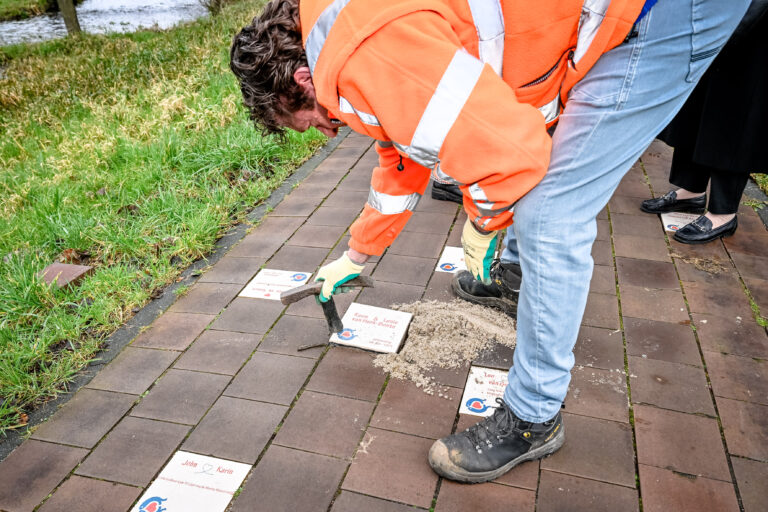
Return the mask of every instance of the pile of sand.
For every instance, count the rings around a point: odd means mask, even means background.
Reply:
[[[435,368],[455,369],[474,359],[485,349],[496,343],[514,347],[516,340],[516,331],[514,321],[511,317],[494,309],[472,304],[461,300],[455,300],[449,303],[434,301],[417,302],[392,306],[392,309],[413,313],[413,317],[404,346],[398,354],[381,354],[374,359],[374,365],[390,373],[392,377],[410,380],[429,394],[434,394],[436,386],[435,378],[427,374]]]

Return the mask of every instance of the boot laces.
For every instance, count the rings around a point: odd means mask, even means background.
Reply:
[[[508,437],[516,432],[522,432],[519,427],[521,423],[525,423],[514,415],[510,408],[508,408],[501,398],[496,398],[496,401],[499,406],[492,416],[485,418],[484,420],[467,430],[467,435],[478,453],[482,453],[483,447],[492,448],[495,443],[500,444],[504,438]]]

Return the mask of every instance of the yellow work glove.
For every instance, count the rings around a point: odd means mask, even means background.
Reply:
[[[364,268],[364,264],[357,264],[350,259],[346,251],[340,258],[320,268],[314,281],[324,281],[321,292],[317,297],[320,302],[327,302],[332,294],[336,294],[339,287],[348,281],[358,276]],[[341,289],[337,293],[342,293],[347,290]]]
[[[477,279],[486,284],[490,284],[490,269],[496,249],[496,231],[485,234],[480,233],[471,221],[468,218],[463,229],[461,241],[463,247],[465,263],[469,272]]]

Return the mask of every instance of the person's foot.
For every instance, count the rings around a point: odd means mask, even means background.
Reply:
[[[689,244],[704,244],[724,237],[733,235],[737,229],[738,221],[735,215],[730,221],[726,222],[715,228],[711,220],[707,216],[702,215],[690,223],[684,226],[674,233],[673,238],[679,242]]]
[[[430,465],[436,473],[448,479],[471,483],[479,483],[496,479],[520,463],[541,458],[553,453],[563,445],[565,438],[560,412],[551,420],[541,423],[531,423],[520,420],[501,399],[497,399],[499,406],[493,415],[464,431],[438,440],[431,447],[428,458]]]
[[[516,314],[522,275],[520,265],[513,263],[504,263],[497,259],[493,261],[490,271],[491,283],[487,285],[476,279],[469,271],[462,271],[456,274],[452,282],[452,288],[458,297],[473,303],[497,308],[512,316]]]
[[[462,193],[457,185],[440,183],[436,181],[432,181],[432,187],[431,198],[438,200],[452,201],[463,205],[463,197]]]
[[[642,201],[640,208],[647,213],[658,214],[662,213],[675,212],[703,213],[706,203],[706,194],[702,194],[698,196],[690,198],[678,198],[678,194],[676,190],[671,190],[666,194],[658,198],[650,199]]]

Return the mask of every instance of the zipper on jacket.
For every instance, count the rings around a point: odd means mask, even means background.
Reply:
[[[565,53],[569,53],[569,51],[572,56],[573,51],[569,49],[569,50],[564,53],[557,61],[553,67],[548,70],[545,74],[534,80],[519,87],[524,88],[534,86],[539,84],[543,82],[549,78],[556,70],[559,66],[563,56]]]

